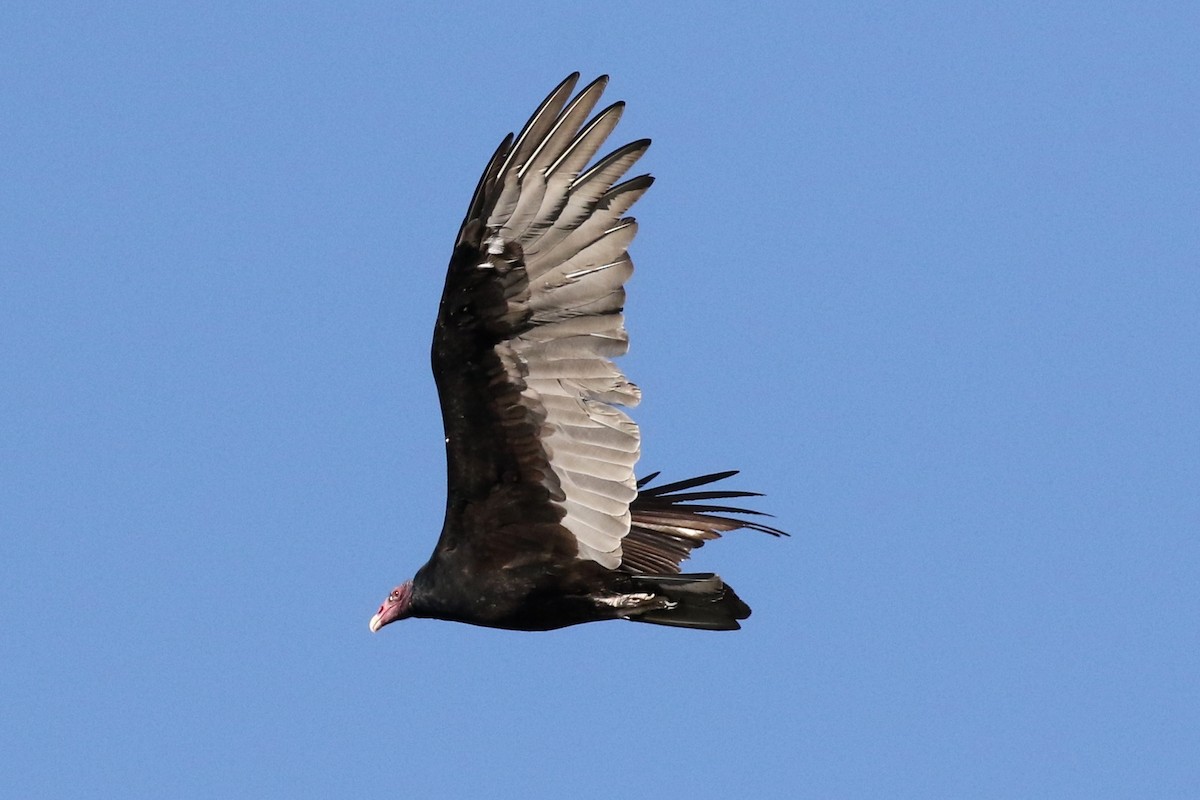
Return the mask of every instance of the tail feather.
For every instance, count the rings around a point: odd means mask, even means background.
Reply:
[[[734,506],[696,501],[705,501],[756,497],[758,493],[712,487],[701,491],[687,491],[715,483],[735,475],[737,471],[724,471],[652,487],[647,485],[659,475],[656,471],[638,481],[638,494],[630,505],[631,519],[630,531],[622,542],[622,569],[633,573],[662,574],[678,573],[680,563],[696,548],[726,532],[744,528],[779,536],[787,535],[784,531],[761,522],[729,515],[770,516],[757,511]]]
[[[738,621],[750,616],[751,610],[718,575],[709,573],[631,576],[634,586],[666,599],[671,604],[667,607],[650,609],[627,618],[636,621],[678,627],[713,630],[735,630],[741,627]]]

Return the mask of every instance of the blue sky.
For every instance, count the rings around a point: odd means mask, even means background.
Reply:
[[[0,783],[21,798],[615,797],[1200,797],[1200,56],[1196,5],[1178,4],[718,4],[616,4],[132,4],[7,4],[0,17]],[[492,149],[567,72],[613,75],[608,97],[630,103],[615,140],[655,139],[642,165],[659,179],[641,204],[628,311],[633,350],[621,363],[642,389],[643,467],[673,478],[734,467],[793,538],[737,533],[699,553],[692,566],[719,571],[756,610],[741,633],[710,634],[612,622],[532,635],[413,620],[371,636],[365,624],[385,593],[427,559],[441,524],[444,465],[428,347],[446,259],[471,190]]]

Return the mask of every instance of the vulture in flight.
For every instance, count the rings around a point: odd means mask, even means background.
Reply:
[[[739,527],[781,536],[777,528],[733,515],[759,514],[719,502],[755,494],[709,486],[736,473],[722,472],[651,487],[657,472],[637,481],[634,469],[640,450],[639,428],[620,408],[636,405],[641,393],[611,361],[627,351],[628,339],[623,323],[624,285],[633,270],[627,250],[638,226],[626,213],[653,183],[650,175],[622,179],[650,145],[648,138],[631,142],[591,163],[624,111],[620,101],[592,115],[608,80],[604,75],[574,94],[578,72],[555,87],[515,138],[510,132],[495,151],[475,189],[453,249],[433,336],[432,363],[444,423],[448,486],[444,525],[432,557],[411,579],[394,588],[369,623],[372,631],[405,617],[428,617],[514,630],[547,630],[590,621],[617,619],[709,630],[735,630],[751,610],[716,573],[680,574],[680,564],[694,548]]]

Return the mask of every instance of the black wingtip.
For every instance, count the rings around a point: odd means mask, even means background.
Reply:
[[[688,479],[654,487],[648,490],[646,494],[660,495],[679,491],[717,482],[739,474],[739,470],[728,470],[695,477]],[[656,476],[661,473],[656,472],[652,475]]]
[[[638,481],[638,495],[631,507],[635,513],[644,517],[667,510],[672,511],[686,510],[701,515],[713,515],[734,514],[773,519],[773,515],[765,512],[733,506],[700,502],[748,497],[761,497],[763,493],[715,488],[691,493],[686,490],[715,483],[738,474],[739,470],[726,470],[658,486],[646,487],[649,482],[661,474],[656,471]],[[786,531],[764,523],[722,516],[711,516],[710,519],[769,534],[773,536],[791,536]]]

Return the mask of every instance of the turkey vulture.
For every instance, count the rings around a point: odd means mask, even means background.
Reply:
[[[721,472],[654,487],[634,476],[640,441],[638,426],[617,406],[635,406],[641,393],[610,360],[628,350],[623,320],[624,286],[633,269],[627,250],[638,226],[626,213],[652,184],[650,175],[621,179],[651,144],[648,138],[630,142],[588,166],[619,120],[625,104],[617,102],[590,116],[609,79],[603,75],[572,97],[579,75],[575,72],[556,87],[515,138],[510,133],[495,151],[475,190],[453,249],[433,335],[432,362],[444,423],[448,484],[444,526],[432,557],[412,578],[394,589],[370,621],[372,632],[403,617],[426,617],[515,630],[547,630],[585,622],[620,618],[680,627],[735,630],[751,610],[717,574],[680,574],[679,565],[693,549],[731,529],[747,528],[782,536],[778,528],[728,515],[760,513],[711,502],[756,495],[707,486],[736,473]]]

